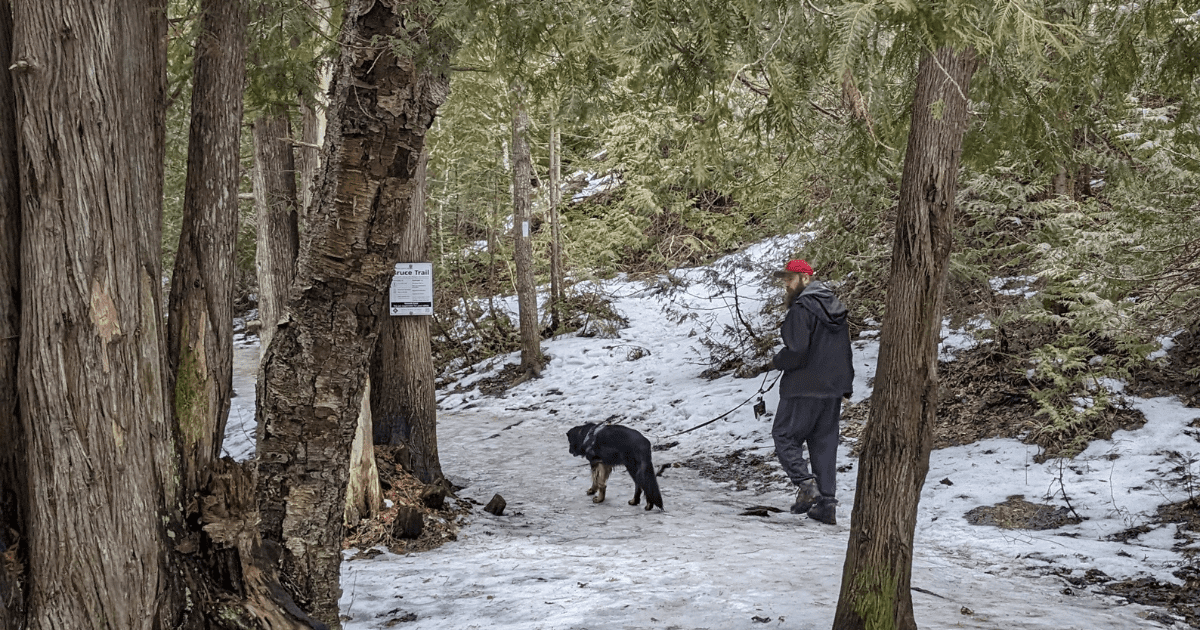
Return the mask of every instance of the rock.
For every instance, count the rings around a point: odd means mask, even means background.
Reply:
[[[489,502],[484,508],[485,511],[497,516],[502,516],[507,503],[500,494],[495,494]]]
[[[393,525],[392,535],[396,538],[407,539],[415,539],[419,537],[423,530],[423,522],[421,513],[417,508],[402,505],[397,507]]]

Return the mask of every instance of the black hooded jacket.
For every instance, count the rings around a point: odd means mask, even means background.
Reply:
[[[846,307],[840,301],[822,282],[812,281],[791,303],[781,328],[781,335],[785,345],[773,358],[774,367],[783,371],[780,387],[780,396],[784,398],[799,397],[833,398],[851,394],[853,385],[853,368]]]

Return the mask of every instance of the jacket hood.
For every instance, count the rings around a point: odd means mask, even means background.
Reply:
[[[796,299],[793,305],[799,304],[811,312],[820,321],[830,329],[839,329],[847,323],[848,313],[847,309],[830,289],[821,282],[814,280],[804,289]]]

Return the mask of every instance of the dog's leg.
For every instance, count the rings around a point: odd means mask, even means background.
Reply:
[[[642,491],[641,487],[635,483],[635,493],[633,499],[629,501],[629,505],[638,505],[640,502]]]
[[[611,466],[601,461],[593,462],[592,476],[595,493],[593,500],[594,503],[602,503],[605,499],[607,480],[612,470]]]
[[[597,468],[600,462],[596,461],[590,461],[591,471],[591,479],[592,485],[586,492],[587,495],[593,495],[599,490]]]

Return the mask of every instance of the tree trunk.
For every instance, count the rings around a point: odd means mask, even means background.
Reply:
[[[1052,191],[1054,195],[1070,197],[1071,195],[1070,181],[1067,170],[1065,166],[1059,166],[1052,178]]]
[[[253,186],[258,225],[256,255],[256,269],[259,288],[258,303],[261,326],[259,337],[264,357],[286,305],[294,277],[299,245],[295,166],[290,135],[290,124],[286,110],[264,113],[253,122],[253,132],[255,159]]]
[[[319,88],[317,94],[300,94],[299,101],[302,129],[302,143],[297,152],[297,165],[299,177],[299,212],[302,220],[310,212],[314,197],[314,186],[320,164],[320,147],[324,139],[326,127],[325,110],[328,105],[326,97],[330,79],[330,65],[322,60],[316,71]],[[315,24],[323,37],[332,37],[336,35],[325,28],[331,24],[332,12],[329,0],[315,0],[308,7],[312,12]]]
[[[423,482],[430,483],[442,476],[436,438],[436,403],[434,383],[435,374],[432,355],[429,322],[430,315],[389,316],[385,314],[371,364],[372,397],[371,408],[375,444],[404,446],[402,464]],[[423,153],[418,166],[414,191],[396,262],[427,262],[429,246],[424,204],[428,153]]]
[[[909,138],[904,164],[878,368],[869,420],[863,435],[857,486],[848,547],[834,628],[840,630],[875,628],[916,629],[910,592],[913,540],[919,498],[928,469],[937,401],[937,348],[940,332],[943,296],[952,242],[952,225],[962,140],[968,124],[967,93],[977,62],[973,49],[957,51],[944,47],[920,60]]]
[[[328,105],[326,95],[329,86],[330,74],[329,64],[323,61],[316,70],[319,88],[316,94],[299,94],[299,107],[301,115],[301,129],[302,142],[296,153],[299,179],[299,211],[302,221],[311,208],[314,195],[313,188],[320,164],[320,147],[324,139],[326,126],[325,109]],[[332,12],[329,0],[315,0],[308,5],[314,19],[314,27],[319,29],[321,37],[334,37],[334,33],[328,32],[327,26],[331,24]]]
[[[262,387],[258,401],[258,493],[264,538],[281,543],[283,573],[298,602],[330,627],[339,627],[338,610],[341,546],[349,455],[370,354],[377,337],[401,233],[415,185],[415,172],[427,130],[449,90],[449,79],[416,66],[411,58],[396,58],[392,51],[405,48],[435,55],[435,62],[448,63],[449,50],[432,49],[428,38],[432,20],[429,4],[358,0],[348,5],[341,39],[342,55],[335,69],[317,200],[306,230],[297,276],[284,318],[264,354]],[[400,46],[386,45],[390,37],[411,38]]]
[[[296,164],[298,172],[298,202],[299,214],[303,215],[310,211],[313,200],[313,185],[319,168],[320,158],[319,149],[324,131],[323,114],[314,98],[306,95],[300,95],[298,104],[301,117],[301,142],[296,151]]]
[[[551,228],[551,293],[549,303],[549,309],[551,313],[551,329],[556,335],[561,325],[561,311],[564,303],[562,245],[559,216],[559,207],[561,203],[561,178],[560,135],[557,125],[552,125],[550,144],[549,199],[549,216]]]
[[[234,262],[237,228],[241,123],[245,64],[245,38],[246,18],[244,0],[201,0],[200,30],[196,43],[193,69],[192,108],[182,226],[172,279],[168,313],[168,374],[173,375],[172,399],[183,466],[182,477],[186,514],[199,509],[191,502],[201,488],[207,468],[219,457],[232,394],[232,339]]]
[[[15,103],[10,71],[12,43],[12,8],[8,0],[0,0],[0,445],[17,445],[25,443],[20,424],[17,391],[17,368],[20,326],[20,272],[19,265],[21,224],[18,183]],[[20,554],[20,563],[0,562],[0,629],[16,629],[24,614],[24,597],[21,585],[25,577],[18,567],[25,565],[24,546],[9,548],[20,543],[10,537],[10,532],[26,532],[27,491],[26,463],[23,449],[10,447],[0,448],[0,553]]]
[[[529,119],[523,104],[524,88],[515,82],[510,91],[513,101],[512,138],[513,214],[514,256],[518,302],[521,349],[521,368],[527,377],[539,377],[543,360],[540,347],[537,300],[532,254],[531,219],[532,161],[527,137],[529,124]]]
[[[86,3],[57,0],[19,0],[14,3],[13,54],[22,216],[20,348],[18,386],[25,453],[30,454],[28,527],[22,540],[28,554],[27,626],[33,630],[70,628],[117,629],[167,627],[184,605],[168,586],[176,581],[168,566],[166,524],[179,498],[166,390],[160,259],[163,170],[166,14],[166,1],[98,0]]]

